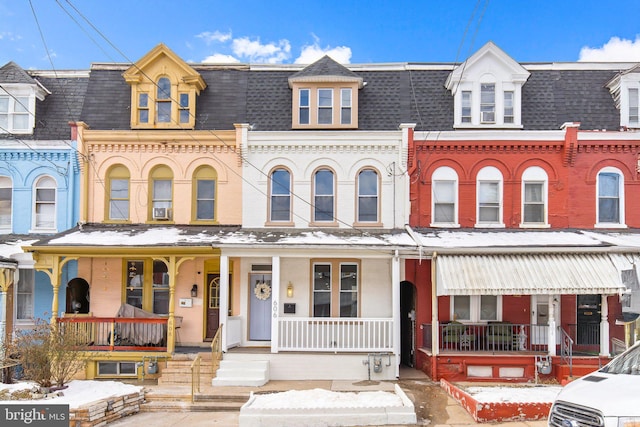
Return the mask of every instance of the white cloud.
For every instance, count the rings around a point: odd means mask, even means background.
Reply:
[[[236,63],[240,62],[238,59],[231,55],[228,55],[219,53],[215,53],[215,54],[209,56],[202,60],[202,63],[216,63],[220,64],[231,63]]]
[[[332,47],[321,47],[319,44],[319,38],[314,35],[314,43],[310,45],[304,45],[302,49],[299,57],[295,59],[295,64],[309,64],[314,62],[324,56],[328,55],[337,62],[342,64],[346,64],[350,63],[352,52],[350,48],[345,46]]]
[[[206,31],[201,33],[195,36],[204,40],[207,45],[208,45],[214,42],[224,43],[228,41],[233,37],[231,31],[223,33],[217,30],[213,32]]]
[[[237,56],[247,58],[251,62],[258,62],[274,64],[275,63],[281,63],[290,58],[291,46],[289,40],[283,39],[275,43],[262,44],[259,39],[251,40],[247,37],[243,37],[232,40],[232,50]]]
[[[614,36],[600,48],[583,47],[580,52],[579,61],[588,62],[604,62],[608,61],[619,62],[640,62],[640,35],[637,35],[635,41],[620,38]]]

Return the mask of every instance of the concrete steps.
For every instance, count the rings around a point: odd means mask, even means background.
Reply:
[[[261,386],[265,384],[269,381],[269,361],[243,360],[222,360],[214,378],[211,384],[214,386]]]
[[[166,361],[166,365],[161,370],[161,375],[158,379],[158,385],[190,385],[192,380],[191,371],[191,366],[196,356],[194,353],[187,355],[177,355],[172,359]],[[211,353],[201,353],[200,370],[200,380],[201,384],[209,384],[213,377],[213,373],[218,364],[217,361],[214,362],[211,357]]]

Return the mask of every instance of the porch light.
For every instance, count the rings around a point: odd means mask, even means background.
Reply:
[[[292,298],[294,294],[294,291],[293,284],[289,281],[286,292],[288,298]]]
[[[191,292],[191,297],[197,297],[197,294],[198,288],[197,284],[193,284],[193,285],[190,292]]]

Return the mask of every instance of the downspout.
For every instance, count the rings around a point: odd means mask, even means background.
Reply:
[[[438,333],[439,329],[438,320],[438,311],[437,288],[437,282],[436,265],[437,253],[433,252],[431,260],[431,287],[432,293],[431,297],[432,313],[432,355],[431,362],[432,366],[431,369],[432,379],[436,380],[438,379],[437,372],[437,357],[439,353],[439,337]]]

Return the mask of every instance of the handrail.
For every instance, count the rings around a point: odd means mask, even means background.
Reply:
[[[191,402],[194,403],[195,401],[195,392],[200,393],[200,375],[201,361],[201,357],[199,353],[191,364],[190,368],[191,372]]]
[[[211,376],[215,375],[215,371],[217,368],[217,361],[222,360],[222,336],[223,324],[221,323],[218,328],[214,337],[211,344],[212,359],[211,370],[212,368]]]
[[[557,327],[561,334],[561,345],[560,349],[561,357],[561,361],[568,364],[569,368],[569,377],[572,377],[572,347],[574,343],[573,339],[570,336],[562,327]]]
[[[611,352],[613,356],[620,354],[626,350],[627,346],[625,342],[617,338],[613,337],[612,339],[611,337]]]

